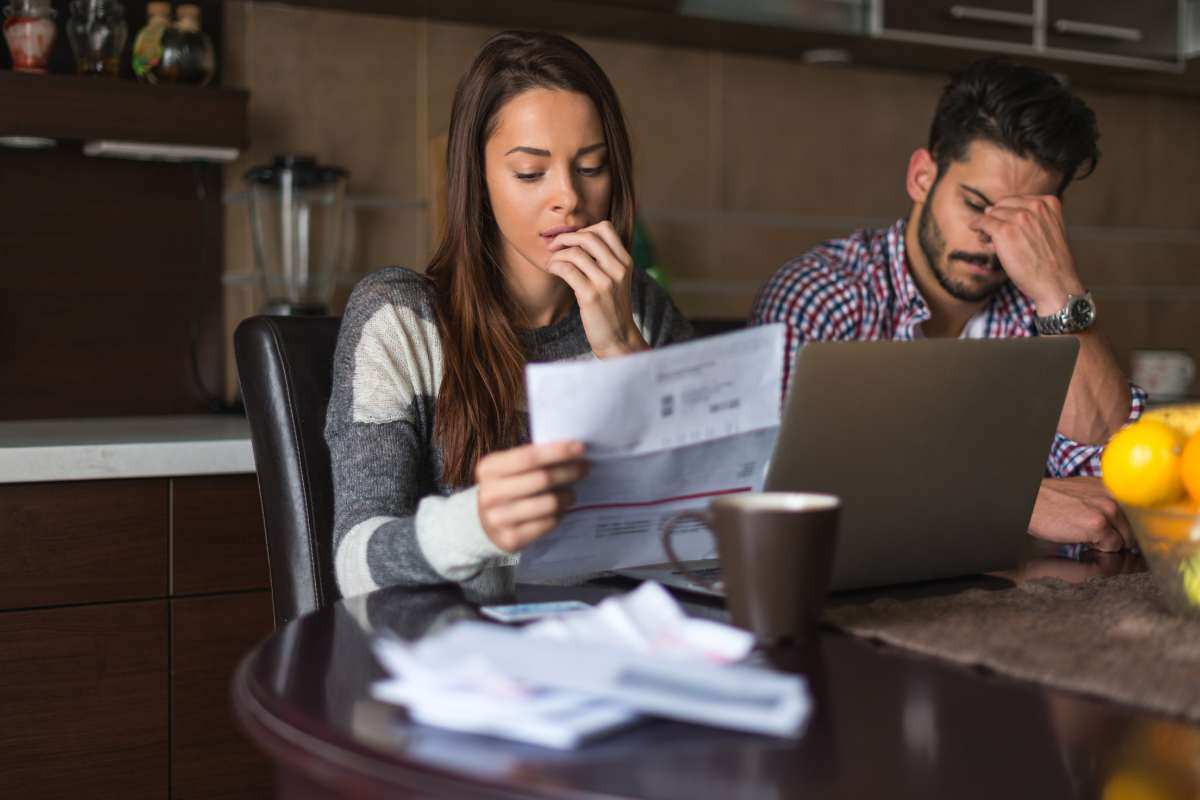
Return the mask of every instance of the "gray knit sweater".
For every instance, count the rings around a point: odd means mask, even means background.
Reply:
[[[332,460],[335,501],[334,562],[339,591],[346,597],[394,584],[413,586],[458,582],[473,596],[494,597],[511,589],[518,555],[501,552],[486,535],[478,518],[476,487],[447,486],[442,479],[442,456],[433,441],[435,402],[442,378],[443,360],[434,314],[432,285],[423,275],[404,268],[385,268],[358,282],[345,311],[335,354],[332,396],[324,429]],[[648,344],[656,347],[688,338],[692,330],[668,297],[643,271],[637,270],[632,289],[634,318]],[[594,358],[576,307],[561,320],[547,327],[518,333],[528,361],[540,362]]]

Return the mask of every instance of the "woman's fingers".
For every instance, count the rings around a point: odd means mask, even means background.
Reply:
[[[633,267],[633,260],[613,225],[610,221],[604,220],[583,230],[597,234],[606,244],[612,253],[621,264],[628,268]]]
[[[582,442],[569,440],[545,444],[531,444],[489,454],[480,460],[476,473],[477,483],[482,483],[527,472],[538,468],[575,460],[584,454],[584,446]]]
[[[556,256],[566,252],[573,247],[586,253],[590,258],[590,263],[594,264],[611,280],[618,283],[624,280],[630,268],[631,260],[613,231],[601,231],[594,227],[571,233],[560,234],[555,240],[555,245],[563,245],[562,249],[557,252]]]
[[[498,546],[509,552],[515,552],[527,546],[534,541],[555,529],[561,518],[557,515],[527,521],[506,529],[499,537],[501,541],[497,542]]]
[[[574,493],[567,489],[559,489],[530,497],[498,505],[483,512],[487,515],[486,524],[499,529],[512,528],[532,520],[561,516],[574,502]]]
[[[587,474],[588,468],[587,462],[579,460],[539,468],[514,476],[497,479],[480,485],[480,507],[489,507],[496,504],[532,496],[577,482]]]
[[[592,289],[599,295],[609,295],[618,282],[596,263],[595,259],[587,251],[580,247],[571,247],[554,254],[553,261],[559,263],[566,262],[572,265],[586,277]],[[579,295],[577,289],[576,294],[581,303],[585,301]]]

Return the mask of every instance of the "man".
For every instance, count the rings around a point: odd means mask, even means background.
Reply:
[[[885,230],[866,230],[823,244],[784,265],[762,289],[752,312],[752,324],[786,322],[788,329],[787,365],[803,341],[905,339],[928,337],[992,338],[1074,334],[1080,341],[1079,356],[1030,524],[1031,534],[1052,541],[1088,544],[1104,551],[1134,544],[1129,524],[1098,479],[1101,446],[1119,426],[1140,415],[1146,395],[1125,380],[1096,325],[1095,306],[1080,279],[1066,237],[1061,199],[1071,181],[1091,173],[1099,159],[1095,114],[1049,73],[989,58],[957,74],[943,92],[932,123],[928,146],[911,154],[905,184],[913,205],[909,215]]]

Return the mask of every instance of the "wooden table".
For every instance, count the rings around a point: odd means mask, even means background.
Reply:
[[[476,618],[474,607],[454,588],[418,592],[383,589],[296,620],[260,644],[241,662],[233,687],[235,709],[245,730],[276,761],[278,796],[293,798],[464,798],[585,797],[589,798],[994,797],[1200,797],[1200,728],[1114,704],[989,675],[826,630],[818,648],[770,653],[777,665],[806,674],[817,706],[804,737],[793,741],[657,720],[567,753],[409,724],[403,712],[371,700],[368,686],[383,674],[369,652],[370,629],[385,628],[410,639],[459,618]],[[1054,574],[1071,580],[1144,568],[1135,556],[1098,557],[1083,563],[1032,557],[1007,579]],[[627,587],[615,584],[578,587],[521,587],[518,599],[578,598],[593,601]],[[961,590],[964,582],[941,582],[903,590],[908,594]],[[836,596],[834,602],[857,602],[862,596]]]

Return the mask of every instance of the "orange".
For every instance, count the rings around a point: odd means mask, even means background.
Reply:
[[[1200,503],[1200,430],[1190,436],[1185,445],[1180,460],[1181,479],[1191,498],[1195,503]]]
[[[1181,455],[1185,442],[1184,433],[1160,421],[1143,419],[1121,429],[1110,439],[1103,452],[1101,464],[1103,482],[1115,499],[1124,504],[1137,507],[1159,506],[1181,499],[1185,493],[1180,468]]]

